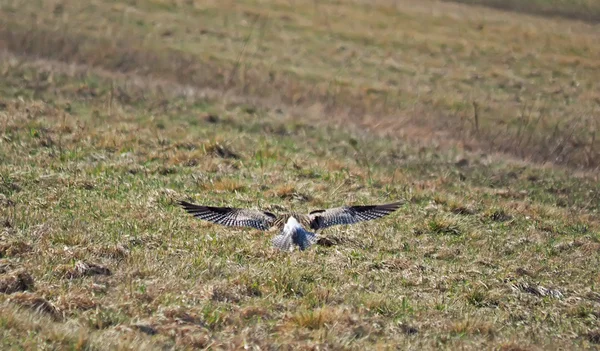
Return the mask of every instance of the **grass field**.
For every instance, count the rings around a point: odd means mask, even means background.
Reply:
[[[600,346],[600,196],[598,130],[600,59],[599,27],[590,22],[527,15],[450,2],[394,1],[140,1],[6,0],[0,6],[0,304],[0,349],[181,349],[194,348],[411,349],[594,349]],[[385,203],[404,198],[408,202],[389,217],[367,224],[326,229],[323,242],[304,252],[282,253],[271,248],[270,235],[254,230],[225,228],[194,220],[175,204],[180,199],[206,204],[306,211],[345,204]],[[577,13],[593,2],[573,2],[568,10]]]

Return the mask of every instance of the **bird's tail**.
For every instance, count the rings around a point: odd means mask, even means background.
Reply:
[[[283,233],[281,233],[277,235],[272,239],[272,243],[274,247],[282,251],[290,251],[293,245],[292,240],[290,235],[286,235]]]
[[[304,251],[305,250],[317,241],[317,237],[314,233],[307,231],[302,230],[302,233],[298,233],[298,234],[294,239],[294,243],[299,246],[300,250]]]
[[[311,232],[305,230],[301,228],[297,228],[293,233],[287,233],[283,232],[274,237],[272,240],[273,245],[278,249],[284,251],[288,251],[292,250],[294,245],[298,246],[301,251],[305,250],[317,241],[317,235]]]

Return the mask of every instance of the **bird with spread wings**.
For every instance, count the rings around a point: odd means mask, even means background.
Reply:
[[[194,217],[221,225],[233,227],[249,227],[265,231],[278,230],[279,232],[272,240],[274,247],[284,251],[293,250],[294,246],[298,246],[300,250],[305,250],[317,241],[317,236],[314,232],[336,225],[348,225],[381,218],[397,210],[404,202],[396,202],[382,205],[348,206],[311,211],[309,215],[295,212],[277,215],[267,211],[227,207],[218,207],[198,205],[183,201],[178,201],[179,205]]]

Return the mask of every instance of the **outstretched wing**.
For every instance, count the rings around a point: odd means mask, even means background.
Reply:
[[[383,217],[397,210],[405,202],[396,202],[394,203],[379,205],[355,206],[350,206],[313,211],[309,215],[311,229],[316,230],[323,229],[335,225],[346,225],[375,219]]]
[[[200,219],[227,226],[238,227],[250,227],[262,230],[267,230],[272,227],[277,217],[272,213],[258,210],[223,207],[216,207],[196,205],[185,201],[179,201],[178,203],[189,213],[195,217]]]

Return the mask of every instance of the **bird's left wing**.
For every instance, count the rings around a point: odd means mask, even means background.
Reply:
[[[184,201],[177,202],[189,213],[197,218],[222,225],[236,227],[250,227],[262,230],[267,230],[272,227],[278,217],[270,212],[249,209],[245,209],[226,207],[217,207],[197,205]]]
[[[353,206],[340,207],[323,210],[312,211],[309,215],[311,229],[316,230],[323,229],[335,225],[346,225],[375,219],[383,217],[398,209],[405,202],[402,201],[393,203],[381,205]]]

